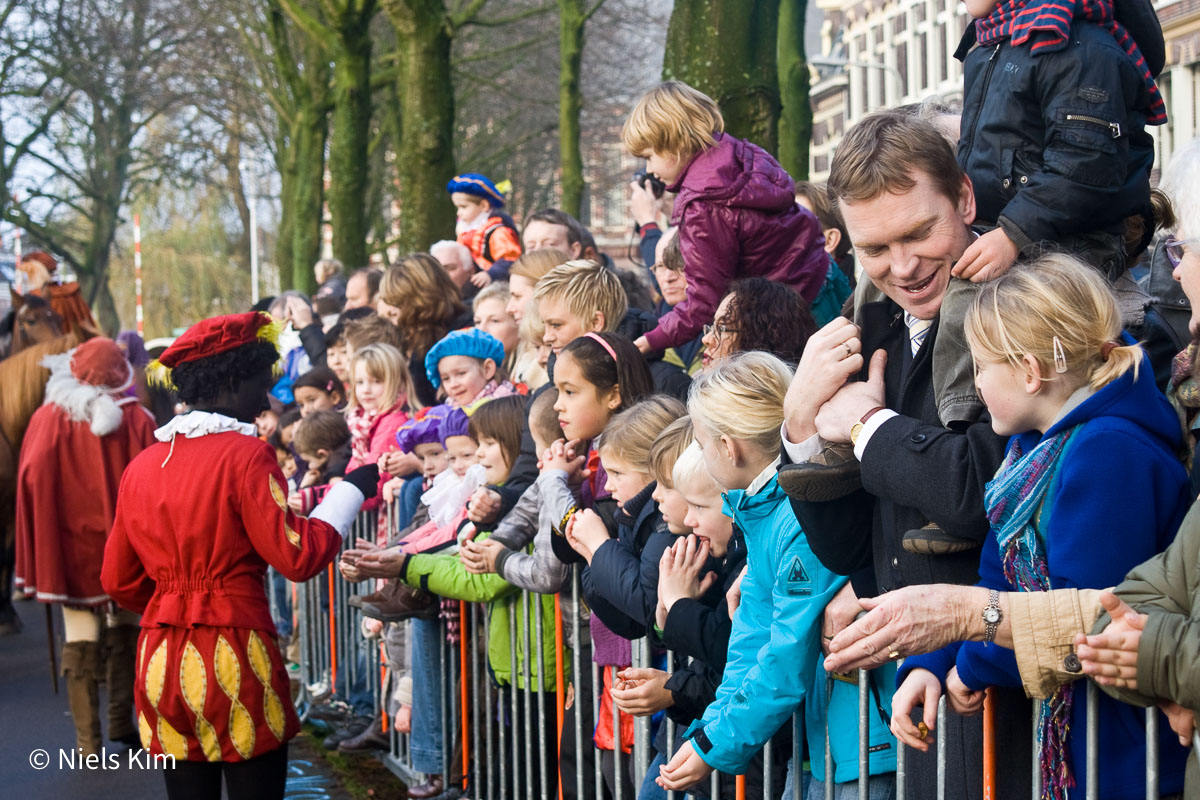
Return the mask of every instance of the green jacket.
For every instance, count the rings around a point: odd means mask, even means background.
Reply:
[[[465,571],[456,553],[415,554],[407,559],[401,579],[413,587],[421,588],[441,597],[485,604],[488,638],[488,661],[495,684],[502,686],[513,685],[512,670],[517,670],[516,688],[525,689],[525,668],[528,660],[533,690],[553,692],[556,687],[554,596],[523,592],[495,574],[476,574]],[[570,650],[564,645],[564,679],[569,681],[571,660]],[[536,628],[540,605],[542,632],[540,647]],[[525,646],[526,614],[530,614],[528,624],[529,649]],[[527,650],[535,650],[538,656],[527,660]]]

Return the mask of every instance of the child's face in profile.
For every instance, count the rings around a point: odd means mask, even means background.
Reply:
[[[451,196],[451,200],[456,210],[456,216],[459,222],[465,224],[470,224],[482,213],[486,213],[490,207],[482,198],[461,192],[453,192]]]
[[[469,468],[479,462],[476,453],[478,444],[468,436],[451,436],[446,439],[445,445],[450,467],[459,478],[463,477]]]
[[[601,455],[601,461],[607,476],[605,489],[610,492],[620,507],[632,499],[650,483],[650,476],[610,453]]]
[[[660,481],[652,494],[652,499],[657,503],[659,511],[670,532],[676,535],[682,535],[693,532],[684,523],[688,509],[686,501],[681,492],[674,488],[667,487],[664,483]]]
[[[423,479],[429,480],[440,474],[449,467],[449,457],[447,451],[440,442],[433,442],[418,445],[414,447],[413,454],[420,460]]]
[[[268,438],[275,432],[278,426],[278,416],[274,411],[267,409],[262,412],[255,420],[257,431],[260,438]]]
[[[685,521],[695,535],[709,543],[711,556],[722,557],[727,553],[728,543],[732,536],[733,528],[732,520],[722,513],[722,496],[715,482],[706,474],[693,477],[686,486],[681,487],[687,510]]]
[[[655,151],[650,151],[642,155],[647,161],[647,171],[655,175],[665,184],[669,186],[677,181],[685,165],[677,157],[665,154],[661,154]]]
[[[497,440],[486,436],[481,436],[476,454],[479,463],[485,467],[486,471],[485,480],[490,484],[503,484],[507,479],[510,468],[504,448]]]
[[[319,470],[324,467],[329,457],[329,451],[322,449],[315,452],[300,452],[301,459],[307,464],[309,469]]]

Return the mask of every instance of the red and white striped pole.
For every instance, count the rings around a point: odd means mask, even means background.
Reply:
[[[135,286],[136,302],[135,310],[136,330],[140,337],[144,338],[143,325],[142,267],[140,219],[140,215],[135,213],[133,217]]]

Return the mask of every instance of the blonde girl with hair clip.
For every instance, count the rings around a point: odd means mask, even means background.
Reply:
[[[416,409],[411,379],[401,352],[393,346],[381,343],[368,345],[355,351],[351,363],[346,418],[351,434],[351,459],[347,467],[347,473],[362,465],[381,463],[381,482],[388,478],[382,459],[387,462],[385,467],[395,475],[409,474],[419,469],[419,462],[409,454],[405,457],[412,461],[398,461],[390,453],[397,450],[395,436],[396,432]],[[380,503],[377,496],[370,501],[372,508]]]
[[[732,356],[696,378],[691,387],[688,406],[696,438],[711,476],[724,491],[724,510],[744,534],[748,568],[741,584],[741,602],[735,612],[724,673],[713,702],[685,734],[685,743],[662,770],[657,783],[667,790],[686,790],[715,770],[742,775],[758,750],[805,705],[809,752],[824,752],[824,720],[827,712],[838,792],[853,792],[858,770],[858,700],[855,686],[836,681],[833,697],[824,697],[825,673],[822,666],[821,623],[823,608],[848,580],[827,570],[814,555],[777,480],[784,399],[793,371],[777,357],[756,350]],[[895,745],[879,718],[870,715],[871,793],[890,790],[895,768]],[[824,779],[823,762],[815,758],[811,766],[817,782]],[[790,780],[800,780],[798,763],[789,764]]]
[[[991,590],[989,608],[995,618],[999,592],[1035,592],[1069,588],[1102,588],[1117,585],[1131,568],[1167,548],[1190,503],[1187,475],[1180,461],[1181,429],[1173,409],[1156,387],[1150,363],[1140,346],[1123,332],[1118,307],[1102,275],[1071,256],[1049,255],[1019,266],[981,287],[966,314],[965,331],[975,364],[977,388],[990,413],[994,432],[1010,436],[1006,456],[984,497],[991,527],[981,555],[980,586]],[[979,713],[987,686],[1021,686],[1014,653],[987,640],[961,643],[905,660],[893,704],[892,729],[903,742],[925,752],[930,739],[909,717],[921,705],[927,730],[935,728],[937,699],[944,691],[957,714]],[[1083,733],[1087,730],[1086,681],[1061,687],[1037,709],[1043,798],[1081,797],[1087,789]],[[1101,798],[1143,797],[1146,747],[1142,711],[1102,695],[1098,701]],[[1160,726],[1160,790],[1165,794],[1182,791],[1186,753],[1167,726]]]

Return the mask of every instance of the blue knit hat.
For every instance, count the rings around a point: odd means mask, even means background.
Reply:
[[[469,436],[469,417],[465,410],[458,408],[453,408],[439,421],[439,440],[444,444],[449,437],[456,436]]]
[[[465,173],[456,176],[447,183],[447,192],[452,193],[462,193],[484,198],[495,208],[503,207],[505,202],[503,194],[491,180],[484,175],[477,173]]]
[[[398,430],[396,434],[397,445],[403,451],[409,453],[413,452],[416,446],[433,443],[441,443],[440,426],[450,409],[444,405],[427,408],[417,416],[409,419]]]
[[[503,344],[490,334],[475,328],[451,332],[439,341],[427,352],[424,363],[428,379],[435,389],[440,388],[441,382],[437,367],[440,360],[447,357],[459,355],[480,359],[491,359],[498,367],[504,360],[505,356]]]

